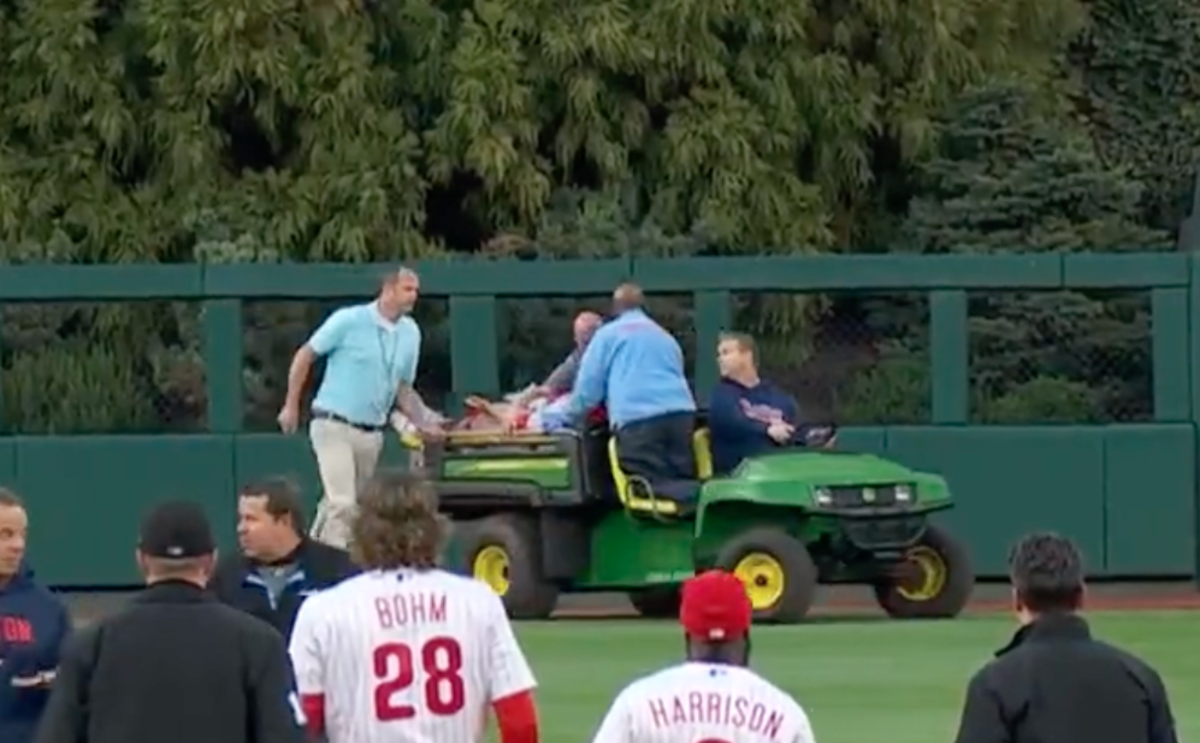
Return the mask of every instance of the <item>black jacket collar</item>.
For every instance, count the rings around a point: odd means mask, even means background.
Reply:
[[[136,603],[166,604],[186,604],[210,602],[214,599],[201,587],[188,581],[169,579],[151,584],[133,599]]]
[[[294,550],[284,557],[274,561],[266,562],[243,556],[242,560],[244,572],[252,572],[261,567],[290,565],[294,563],[307,570],[311,567],[310,563],[313,542],[305,535]]]
[[[1015,633],[1010,642],[994,654],[999,657],[1027,643],[1040,642],[1053,642],[1065,640],[1087,640],[1091,638],[1090,628],[1085,620],[1076,613],[1043,615],[1032,622],[1022,627]]]

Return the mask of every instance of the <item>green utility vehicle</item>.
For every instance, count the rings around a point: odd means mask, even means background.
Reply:
[[[442,509],[456,524],[448,561],[489,584],[502,598],[512,618],[549,617],[561,592],[625,592],[643,616],[676,615],[681,582],[700,570],[718,567],[734,572],[746,583],[757,621],[789,623],[801,620],[812,606],[819,584],[842,583],[871,585],[881,607],[893,617],[953,617],[964,608],[975,579],[966,549],[941,527],[928,523],[930,514],[953,506],[945,479],[867,454],[797,448],[785,449],[745,461],[729,477],[712,477],[707,429],[695,432],[699,487],[696,503],[683,505],[657,495],[641,480],[629,477],[618,467],[614,442],[605,429],[550,436],[451,435],[439,452],[427,452],[427,468],[435,478]]]

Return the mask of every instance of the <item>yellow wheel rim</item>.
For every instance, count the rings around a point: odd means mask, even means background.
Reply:
[[[785,584],[785,572],[779,561],[765,553],[756,552],[745,555],[736,565],[733,572],[745,585],[753,610],[758,611],[772,608],[782,597]]]
[[[898,594],[908,601],[919,602],[929,601],[938,596],[945,587],[948,569],[944,560],[938,552],[927,546],[918,546],[909,551],[905,558],[912,571],[911,576],[901,582],[897,587]]]
[[[475,578],[485,583],[499,596],[504,596],[509,588],[509,580],[508,576],[509,562],[507,552],[500,546],[487,546],[477,552],[473,561],[472,573]]]

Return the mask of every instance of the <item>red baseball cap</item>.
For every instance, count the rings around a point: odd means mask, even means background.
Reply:
[[[705,641],[729,641],[746,635],[751,625],[752,607],[744,584],[733,574],[719,570],[710,570],[685,581],[682,587],[680,621],[686,632],[692,638]]]

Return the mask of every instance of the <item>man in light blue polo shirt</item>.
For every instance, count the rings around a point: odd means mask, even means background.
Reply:
[[[614,318],[595,331],[583,354],[566,415],[576,421],[602,402],[606,405],[607,416],[616,438],[621,467],[629,474],[641,476],[668,497],[686,491],[672,486],[695,480],[696,465],[692,443],[696,406],[685,372],[682,348],[674,337],[645,313],[643,293],[638,286],[626,283],[617,288],[613,298]]]
[[[296,353],[289,370],[287,397],[278,418],[282,432],[293,433],[299,425],[301,396],[316,357],[327,357],[324,377],[313,402],[310,436],[324,490],[310,536],[340,549],[349,546],[349,520],[353,515],[359,489],[374,473],[391,413],[396,406],[429,435],[437,435],[436,429],[425,421],[418,396],[413,391],[421,345],[421,330],[409,314],[419,295],[419,279],[412,270],[402,269],[385,277],[379,295],[373,302],[341,308],[332,314]]]

